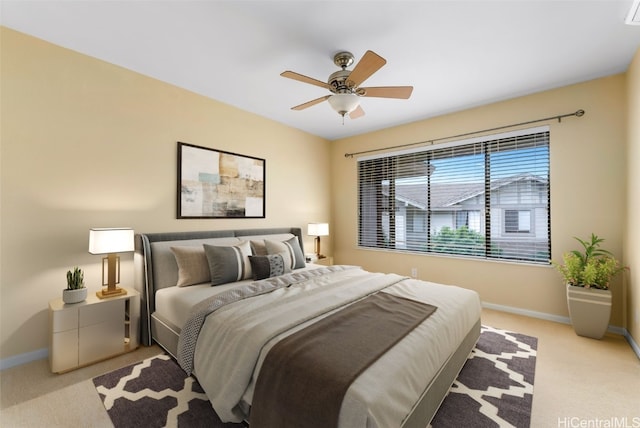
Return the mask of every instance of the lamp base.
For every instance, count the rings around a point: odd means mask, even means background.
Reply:
[[[96,292],[96,296],[101,299],[103,299],[115,297],[125,295],[127,294],[127,290],[119,287],[115,287],[115,289],[111,290],[107,289],[109,288],[104,288],[100,291]]]

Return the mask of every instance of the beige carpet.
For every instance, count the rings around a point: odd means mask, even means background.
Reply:
[[[484,324],[537,337],[538,343],[535,384],[531,423],[532,427],[579,426],[580,421],[605,424],[609,420],[611,425],[625,419],[628,425],[640,420],[640,362],[623,337],[609,334],[599,341],[576,336],[571,326],[485,309],[481,317]],[[0,427],[111,427],[111,422],[96,393],[91,378],[161,353],[160,347],[155,347],[141,348],[135,352],[62,375],[50,374],[47,360],[41,360],[0,372]]]

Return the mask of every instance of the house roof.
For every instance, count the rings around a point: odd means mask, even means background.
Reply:
[[[450,183],[436,182],[431,184],[431,209],[435,210],[452,207],[465,201],[485,194],[484,183]],[[427,205],[427,183],[420,184],[401,184],[396,187],[396,200],[406,203],[421,209],[426,209]],[[505,186],[516,182],[529,181],[533,181],[541,183],[547,183],[547,179],[531,174],[520,174],[496,180],[491,183],[491,191],[495,191]],[[388,188],[382,191],[388,195]]]

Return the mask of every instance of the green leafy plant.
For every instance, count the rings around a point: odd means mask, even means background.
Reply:
[[[620,265],[611,252],[601,248],[600,245],[605,240],[592,233],[590,240],[584,240],[574,237],[583,247],[583,251],[577,250],[573,250],[563,255],[563,260],[564,264],[552,263],[562,275],[566,283],[575,286],[583,287],[587,288],[608,289],[611,278],[626,268]]]
[[[75,267],[73,271],[69,270],[67,273],[67,290],[71,290],[84,288],[84,276],[83,272],[79,267]]]
[[[431,251],[439,253],[459,254],[464,255],[481,256],[485,254],[484,245],[484,236],[476,231],[470,229],[466,226],[462,226],[456,229],[445,226],[436,234],[431,237]]]

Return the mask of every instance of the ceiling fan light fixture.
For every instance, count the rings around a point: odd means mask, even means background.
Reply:
[[[332,108],[342,116],[344,117],[345,115],[350,113],[356,109],[359,104],[359,100],[357,95],[353,94],[334,94],[329,97],[328,101]]]

